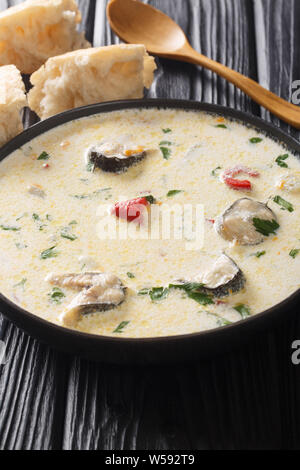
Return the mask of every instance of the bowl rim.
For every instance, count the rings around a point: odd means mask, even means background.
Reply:
[[[191,111],[205,112],[209,114],[224,116],[232,120],[251,127],[292,150],[293,154],[300,154],[300,143],[295,139],[274,125],[258,117],[247,112],[224,106],[190,100],[167,99],[159,98],[157,99],[141,99],[116,101],[94,104],[66,111],[34,124],[13,139],[0,149],[0,162],[12,153],[36,137],[68,122],[99,114],[130,109],[149,109],[153,108],[164,109],[177,109]],[[82,332],[58,325],[42,318],[19,306],[0,292],[1,313],[18,325],[17,321],[10,319],[11,315],[3,311],[3,306],[14,310],[26,320],[27,319],[39,326],[73,338],[96,341],[100,344],[106,342],[120,345],[121,344],[162,343],[184,341],[212,337],[225,331],[236,332],[248,326],[254,326],[271,319],[281,313],[300,299],[300,288],[281,302],[260,313],[230,325],[192,333],[169,336],[145,337],[136,338],[119,336],[106,336]]]

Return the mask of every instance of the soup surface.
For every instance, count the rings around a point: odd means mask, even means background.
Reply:
[[[300,161],[279,144],[250,128],[220,117],[192,111],[150,109],[146,110],[128,110],[98,115],[68,123],[43,134],[9,156],[0,165],[0,254],[1,268],[0,289],[3,294],[28,311],[51,322],[93,334],[128,337],[156,337],[191,333],[223,326],[261,312],[284,300],[299,288],[300,256],[299,208],[300,198]],[[199,208],[198,219],[193,221],[194,230],[198,221],[204,232],[203,244],[193,248],[194,235],[184,231],[181,237],[172,236],[175,223],[171,217],[170,236],[163,239],[146,236],[149,230],[144,222],[151,211],[171,207]],[[140,156],[133,166],[120,173],[102,171],[99,155],[109,160],[116,150],[116,141],[124,154],[121,159]],[[104,239],[103,213],[107,222],[117,221],[120,229],[130,229],[133,233],[125,239]],[[141,197],[137,203],[147,206],[143,215],[130,218],[125,204],[125,216],[115,204],[121,201],[130,201]],[[112,273],[105,281],[100,276],[79,276],[88,273]],[[255,203],[254,212],[248,210],[249,199]],[[232,205],[242,199],[247,207]],[[161,219],[151,221],[151,227],[157,227]]]

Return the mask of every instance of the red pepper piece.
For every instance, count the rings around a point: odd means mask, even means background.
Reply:
[[[146,207],[150,204],[146,198],[137,198],[132,200],[116,203],[113,212],[117,217],[128,221],[129,222],[135,221],[140,219],[145,207]]]
[[[232,178],[225,178],[224,181],[230,188],[237,190],[251,190],[252,188],[251,182],[247,180],[240,180]]]

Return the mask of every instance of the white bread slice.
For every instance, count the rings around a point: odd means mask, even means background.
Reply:
[[[70,51],[90,47],[90,43],[85,40],[83,33],[78,33],[76,29],[77,25],[81,20],[81,15],[79,11],[75,0],[28,0],[0,13],[0,65],[14,64],[23,74],[31,74],[41,66],[50,57],[58,55]]]
[[[144,86],[151,87],[156,67],[154,59],[148,55],[143,45],[123,45],[118,45],[86,49],[51,58],[36,72],[31,77],[31,82],[34,86],[28,96],[29,106],[43,119],[66,110],[90,104],[106,101],[125,99],[142,98],[144,93]]]
[[[27,104],[25,92],[25,87],[19,70],[13,65],[9,65],[0,67],[0,146],[2,146],[19,133],[22,132],[23,128],[21,117],[21,111]]]

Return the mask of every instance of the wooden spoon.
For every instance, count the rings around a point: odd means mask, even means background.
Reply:
[[[107,9],[107,15],[112,29],[124,42],[136,44],[144,44],[146,48],[151,54],[166,58],[173,59],[196,64],[204,67],[216,73],[230,82],[239,88],[256,102],[270,111],[284,121],[300,130],[300,108],[286,101],[263,87],[253,80],[195,51],[189,43],[182,29],[168,16],[153,7],[135,0],[110,0]]]

